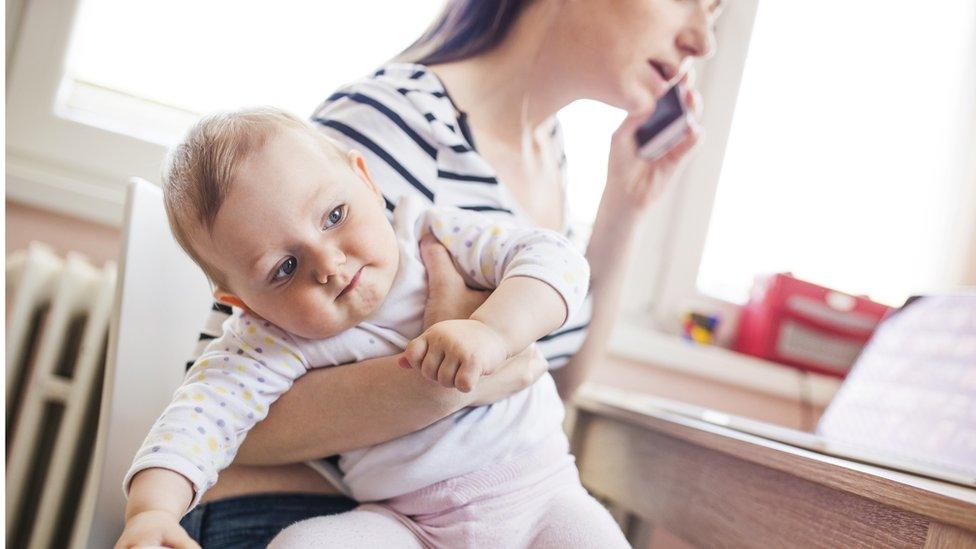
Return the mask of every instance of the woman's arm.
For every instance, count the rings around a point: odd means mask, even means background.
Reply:
[[[637,156],[634,134],[637,127],[647,118],[648,112],[628,116],[614,134],[612,139],[607,181],[586,253],[591,269],[590,290],[593,302],[593,312],[584,343],[563,368],[552,372],[561,397],[567,401],[586,379],[591,369],[605,357],[608,341],[616,320],[625,274],[631,258],[636,229],[645,210],[660,194],[701,138],[701,129],[694,123],[682,140],[664,156],[653,162],[648,162]],[[700,116],[700,98],[686,80],[687,91],[685,99],[697,120]]]
[[[265,465],[291,463],[315,459],[390,440],[422,428],[468,405],[471,397],[453,389],[446,389],[423,378],[415,371],[398,368],[395,355],[337,367],[312,370],[300,379],[270,408],[268,417],[253,429],[243,444],[235,461],[242,464]]]
[[[395,356],[372,359],[355,364],[311,371],[301,378],[270,408],[267,418],[252,429],[235,459],[237,464],[266,465],[301,462],[387,441],[421,429],[466,406],[495,402],[527,387],[545,372],[545,361],[531,348],[508,361],[507,365],[481,383],[475,391],[467,394],[440,386],[421,377],[418,371],[397,367]],[[484,301],[488,293],[467,289],[443,246],[426,240],[421,248],[428,275],[429,296],[424,325],[451,318],[465,318]]]

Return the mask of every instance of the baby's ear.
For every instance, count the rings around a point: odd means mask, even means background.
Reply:
[[[215,300],[223,304],[239,308],[250,313],[252,312],[250,310],[240,298],[233,294],[224,290],[217,286],[213,291],[213,293]]]
[[[377,197],[381,205],[384,204],[384,201],[382,193],[374,181],[370,173],[364,157],[357,151],[353,149],[346,154],[351,167],[356,175],[360,177],[367,186]]]

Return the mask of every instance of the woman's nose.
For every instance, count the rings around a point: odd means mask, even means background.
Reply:
[[[315,280],[321,284],[327,284],[330,277],[333,277],[339,273],[346,260],[345,254],[337,247],[325,245],[319,248],[314,256],[313,273]]]
[[[690,16],[685,26],[678,34],[676,44],[682,55],[699,58],[707,58],[713,54],[715,47],[715,39],[712,25],[714,16],[706,9],[699,7]]]

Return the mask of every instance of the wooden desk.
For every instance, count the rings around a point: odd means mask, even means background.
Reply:
[[[653,398],[625,398],[617,391],[588,386],[576,400],[577,410],[572,432],[572,442],[584,485],[593,493],[630,513],[628,536],[636,547],[646,547],[650,525],[658,526],[696,546],[711,547],[976,547],[976,490],[813,452],[652,408]]]

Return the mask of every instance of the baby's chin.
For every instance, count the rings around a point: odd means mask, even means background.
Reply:
[[[343,320],[333,319],[323,319],[319,321],[304,319],[289,319],[283,323],[276,324],[290,333],[305,339],[313,340],[333,337],[367,320],[379,307],[383,300],[376,300],[375,302],[361,303],[352,311],[346,309]]]
[[[307,322],[288,322],[288,325],[277,324],[278,326],[290,333],[305,339],[314,340],[331,338],[346,330],[351,328],[363,321],[366,317],[359,318],[357,314],[357,318],[348,318],[340,322],[333,321],[325,323]]]
[[[275,319],[265,317],[277,326],[294,335],[310,340],[330,338],[365,321],[377,311],[385,300],[392,286],[394,276],[387,270],[378,270],[371,267],[364,270],[359,286],[340,298],[333,306],[335,315],[324,315],[316,318],[311,315],[300,317],[288,315],[281,318],[280,311],[275,311]]]

